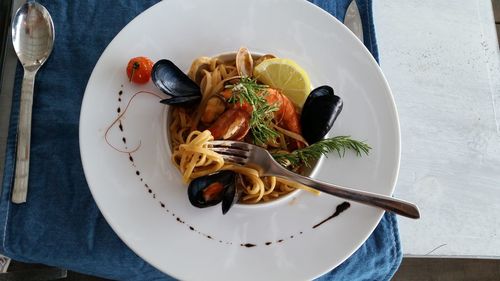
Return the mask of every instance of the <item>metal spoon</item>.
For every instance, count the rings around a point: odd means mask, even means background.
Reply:
[[[26,202],[28,180],[29,172],[31,125],[34,83],[36,74],[38,70],[48,58],[53,48],[54,40],[54,27],[52,19],[49,13],[44,6],[35,2],[28,2],[18,9],[12,23],[12,39],[15,51],[24,69],[24,76],[22,84],[17,142],[17,153],[14,183],[12,194],[12,202],[17,203],[22,203]]]

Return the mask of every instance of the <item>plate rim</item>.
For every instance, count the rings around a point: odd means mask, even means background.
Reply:
[[[92,187],[88,176],[90,163],[83,153],[82,146],[84,133],[81,124],[84,117],[84,105],[88,96],[87,93],[95,74],[94,70],[101,62],[110,49],[110,46],[117,37],[137,21],[162,5],[168,5],[168,1],[161,1],[146,9],[137,15],[131,20],[116,34],[103,51],[93,68],[86,85],[85,90],[80,109],[79,126],[79,144],[80,156],[86,181],[93,198],[100,212],[113,231],[128,248],[132,250],[135,254],[158,270],[170,276],[181,280],[183,276],[177,276],[170,272],[168,272],[152,259],[143,255],[139,248],[128,241],[123,233],[116,231],[116,227],[107,213],[103,211],[102,204],[96,197],[95,191]],[[328,17],[337,25],[351,36],[357,40],[356,44],[361,45],[364,53],[368,56],[370,63],[376,66],[377,72],[380,76],[382,84],[385,89],[384,94],[390,102],[389,104],[393,111],[391,113],[394,126],[396,139],[394,140],[396,146],[395,150],[397,157],[391,182],[390,194],[383,194],[391,196],[394,194],[400,170],[401,156],[401,133],[399,116],[394,96],[387,80],[380,66],[370,52],[362,42],[357,39],[356,35],[349,30],[346,26],[335,17],[320,7],[308,1],[298,0],[292,0],[314,9],[318,12]],[[370,231],[365,234],[360,241],[356,242],[357,246],[349,253],[336,264],[332,264],[331,267],[313,277],[317,278],[329,272],[340,265],[354,254],[368,239],[380,222],[386,211],[380,210],[376,210],[378,218],[369,227]],[[321,170],[320,166],[317,170]]]

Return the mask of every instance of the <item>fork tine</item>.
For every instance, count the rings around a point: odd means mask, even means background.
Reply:
[[[236,149],[223,147],[212,147],[211,150],[220,154],[231,155],[238,156],[244,158],[248,158],[250,153],[249,151],[244,150],[240,149]]]
[[[238,164],[241,165],[245,165],[247,161],[246,162],[247,158],[243,158],[238,156],[222,154],[221,155],[225,161]]]
[[[223,157],[225,161],[235,163],[242,165],[247,164],[249,158],[252,150],[252,146],[244,142],[232,141],[216,140],[218,141],[210,141],[211,146],[210,149],[218,153]]]
[[[252,150],[250,145],[243,142],[231,141],[222,141],[218,140],[216,141],[211,141],[210,144],[215,147],[219,147],[230,148],[238,149],[248,151]]]

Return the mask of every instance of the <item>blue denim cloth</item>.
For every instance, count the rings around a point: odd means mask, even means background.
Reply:
[[[94,0],[84,1],[40,0],[52,14],[56,30],[56,43],[52,55],[38,74],[35,90],[31,146],[31,163],[27,204],[15,205],[10,203],[11,190],[14,170],[16,129],[18,120],[20,88],[23,70],[18,66],[16,77],[5,163],[5,174],[2,185],[3,189],[0,201],[0,222],[2,226],[0,251],[11,258],[26,262],[40,263],[107,278],[123,280],[167,280],[171,279],[142,260],[121,241],[103,218],[90,193],[83,172],[79,153],[78,132],[80,107],[87,81],[101,53],[114,36],[135,16],[158,1],[154,0],[135,1],[131,0],[103,1]],[[386,214],[370,237],[349,259],[332,271],[321,277],[320,280],[389,280],[399,266],[402,257],[396,219],[394,215]],[[363,20],[366,46],[377,59],[377,52],[370,0],[357,0]],[[349,0],[314,0],[315,4],[323,8],[342,21]]]

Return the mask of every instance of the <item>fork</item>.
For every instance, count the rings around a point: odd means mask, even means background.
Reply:
[[[225,161],[254,168],[258,170],[261,176],[274,176],[283,178],[297,182],[317,190],[345,199],[375,207],[381,208],[399,215],[414,219],[420,218],[419,208],[416,205],[406,201],[383,195],[324,182],[292,172],[280,165],[271,155],[266,149],[247,143],[235,141],[226,141],[214,141],[210,142],[210,149],[220,154]]]

